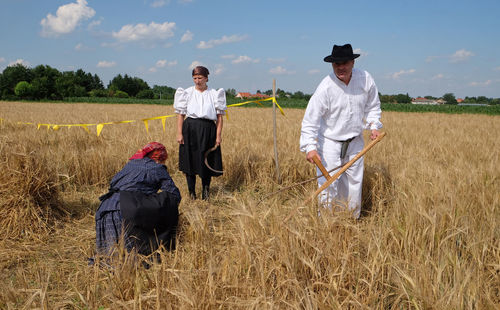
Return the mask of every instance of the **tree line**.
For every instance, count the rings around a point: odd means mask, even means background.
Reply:
[[[47,65],[39,65],[34,68],[29,68],[21,64],[6,67],[0,75],[0,98],[4,100],[14,100],[18,99],[31,100],[60,100],[71,97],[108,97],[125,98],[132,97],[140,99],[151,99],[172,98],[176,89],[166,86],[160,86],[156,85],[152,88],[141,78],[124,75],[119,74],[113,78],[105,88],[101,79],[95,74],[93,75],[82,70],[60,72],[60,71]]]
[[[382,103],[387,103],[408,104],[412,103],[412,98],[407,94],[387,95],[383,95],[379,93],[379,98]],[[463,103],[478,104],[487,104],[489,105],[500,104],[500,98],[488,98],[484,96],[474,97],[467,97],[467,96],[463,99]],[[457,99],[453,93],[445,93],[442,97],[438,98],[433,96],[423,96],[422,98],[434,100],[442,99],[445,104],[450,104],[454,105],[458,104]],[[421,97],[420,95],[416,97]]]
[[[151,87],[141,78],[118,74],[105,87],[101,79],[95,74],[88,73],[80,69],[73,71],[60,71],[47,65],[39,65],[33,68],[26,67],[22,64],[16,64],[5,68],[0,75],[0,99],[7,100],[59,100],[72,97],[104,97],[127,98],[131,97],[139,99],[170,99],[174,97],[175,88],[164,86],[155,85]],[[382,103],[411,103],[412,98],[407,94],[385,95],[379,93],[379,97]],[[303,100],[308,101],[312,95],[300,91],[288,92],[278,88],[276,92],[277,97]],[[480,96],[478,97],[465,97],[464,102],[471,103],[500,104],[500,98],[495,99]],[[446,93],[441,98],[448,104],[458,104],[454,94]],[[234,98],[237,93],[235,89],[229,88],[225,91],[229,98]],[[256,92],[272,96],[272,90],[258,91]],[[431,96],[424,96],[428,99],[439,99]]]

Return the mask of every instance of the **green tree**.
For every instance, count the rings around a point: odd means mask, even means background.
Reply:
[[[466,96],[464,99],[464,102],[469,103],[477,103],[477,98],[475,97],[470,97]]]
[[[454,94],[452,93],[447,93],[442,96],[444,97],[442,97],[446,104],[457,104],[457,101]]]
[[[383,95],[379,93],[379,98],[382,103],[397,103],[392,97],[391,95]]]
[[[139,78],[135,77],[131,77],[126,74],[123,77],[120,73],[119,75],[113,78],[108,85],[108,89],[119,90],[127,93],[129,96],[134,97],[142,90],[150,89],[149,85],[143,80]]]
[[[171,87],[165,86],[154,85],[152,89],[154,93],[156,99],[173,99],[176,89]]]
[[[79,77],[72,71],[63,72],[61,76],[57,78],[56,83],[56,88],[57,92],[60,97],[83,97],[88,96],[88,94],[85,87],[79,84]]]
[[[103,84],[99,77],[97,75],[93,75],[89,73],[87,73],[81,69],[78,69],[75,73],[75,82],[79,85],[84,87],[87,92],[92,91],[90,90],[100,89],[100,90],[104,89]]]
[[[479,103],[486,104],[490,101],[487,97],[483,96],[478,96],[477,98],[477,102]]]
[[[301,91],[296,91],[291,97],[291,98],[298,99],[304,99],[304,95],[305,96],[303,92]]]
[[[290,94],[279,88],[276,91],[276,96],[280,98],[286,98],[290,96]]]
[[[411,97],[410,97],[407,92],[406,96],[405,94],[397,94],[395,97],[396,102],[399,103],[404,103],[408,104],[411,103]]]
[[[14,64],[16,65],[9,66],[4,69],[1,76],[0,83],[0,92],[4,99],[15,96],[15,88],[18,83],[22,81],[27,81],[25,82],[31,83],[33,76],[32,70],[22,64]]]
[[[32,83],[33,89],[33,97],[36,99],[56,99],[61,97],[57,95],[56,85],[56,80],[61,76],[61,72],[56,69],[49,66],[39,65],[32,70],[33,74],[33,79]]]
[[[28,99],[32,97],[33,93],[33,88],[31,84],[25,81],[20,81],[15,87],[15,95],[23,99]]]
[[[114,93],[114,97],[119,98],[129,98],[129,95],[125,92],[120,90],[116,90]]]
[[[235,89],[233,88],[229,88],[225,90],[226,94],[226,97],[230,98],[234,98],[235,97],[237,93]]]
[[[109,95],[109,91],[102,89],[94,89],[90,91],[89,94],[92,97],[108,97]]]
[[[153,91],[154,90],[148,89],[144,90],[141,90],[136,96],[136,98],[143,99],[154,99],[155,95]]]

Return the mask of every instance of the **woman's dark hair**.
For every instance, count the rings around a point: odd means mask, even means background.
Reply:
[[[192,76],[197,75],[201,75],[207,78],[208,78],[209,72],[209,71],[206,67],[202,66],[196,66],[192,71]]]

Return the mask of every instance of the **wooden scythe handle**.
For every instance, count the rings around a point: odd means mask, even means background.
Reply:
[[[320,170],[325,178],[327,179],[325,180],[329,180],[331,177],[326,169],[323,165],[319,157],[317,156],[313,157],[313,159],[314,162]]]
[[[377,138],[370,143],[352,159],[345,165],[339,171],[329,178],[327,176],[327,181],[319,188],[318,188],[312,196],[305,201],[306,204],[310,202],[313,199],[320,193],[325,189],[332,183],[343,173],[358,160],[386,135],[386,133],[382,132]],[[324,175],[323,171],[322,172]]]

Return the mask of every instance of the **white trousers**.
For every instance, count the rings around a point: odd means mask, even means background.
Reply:
[[[363,156],[350,167],[335,181],[327,188],[318,195],[319,202],[322,207],[332,210],[333,206],[337,209],[344,210],[346,209],[353,212],[353,217],[357,219],[360,215],[362,198],[362,187],[364,164]],[[340,157],[342,143],[327,139],[318,139],[318,152],[327,171],[346,163],[356,156],[363,148],[364,144],[363,135],[360,135],[350,142],[345,157],[342,161]],[[318,187],[322,186],[326,181],[325,177],[318,178]],[[322,175],[321,171],[317,168],[317,176]],[[330,173],[330,175],[337,173],[338,169]]]

